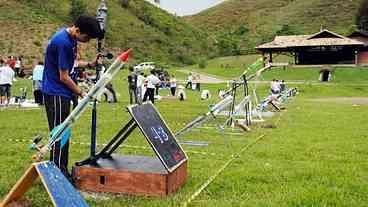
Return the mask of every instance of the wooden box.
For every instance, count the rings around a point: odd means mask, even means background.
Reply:
[[[73,176],[76,186],[82,191],[105,192],[120,193],[134,195],[157,196],[163,197],[178,190],[186,182],[187,176],[187,160],[183,163],[171,173],[166,170],[166,169],[157,157],[131,156],[112,155],[112,159],[99,159],[96,165],[73,166]]]

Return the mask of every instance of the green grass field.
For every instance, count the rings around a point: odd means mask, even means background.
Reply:
[[[85,198],[90,206],[182,206],[211,177],[226,165],[223,171],[196,197],[187,206],[301,206],[367,206],[368,179],[367,126],[368,103],[362,104],[354,104],[348,101],[330,101],[325,98],[348,97],[367,97],[368,88],[363,85],[367,72],[363,70],[342,70],[335,73],[336,81],[329,84],[297,83],[300,93],[286,104],[287,109],[270,118],[264,123],[252,125],[252,132],[235,134],[229,129],[222,133],[216,129],[197,129],[179,138],[185,140],[197,140],[210,141],[210,145],[206,147],[183,146],[189,157],[188,179],[184,187],[174,194],[166,198],[139,197],[122,195],[102,194],[105,199]],[[17,108],[9,108],[0,111],[0,138],[3,142],[0,146],[0,197],[3,198],[31,164],[31,157],[34,153],[27,148],[35,134],[48,135],[46,118],[44,109],[24,110]],[[209,89],[213,93],[211,100],[201,101],[199,92],[187,91],[189,99],[183,102],[176,100],[158,101],[156,106],[174,133],[197,116],[207,111],[208,105],[217,102],[216,91],[226,85],[203,85],[202,89]],[[114,80],[114,85],[119,94],[119,103],[115,104],[102,103],[98,105],[98,144],[107,143],[112,137],[130,118],[126,110],[128,99],[126,87],[126,70]],[[89,153],[89,146],[82,143],[89,143],[90,135],[90,120],[91,112],[89,108],[73,128],[72,143],[70,151],[70,165],[87,157]],[[119,154],[130,154],[155,156],[144,138],[137,129],[119,150]],[[264,79],[284,76],[286,80],[317,80],[317,75],[287,69],[286,71],[277,70],[265,75]],[[32,206],[51,206],[49,199],[40,182],[37,182],[25,196],[32,201]],[[29,79],[15,82],[14,93],[24,86],[31,88]],[[268,92],[268,83],[257,86],[258,95],[264,97]],[[276,128],[261,128],[266,124],[275,124]],[[160,95],[167,95],[169,91],[161,90]],[[236,73],[222,77],[237,77]],[[306,70],[314,74],[316,70]],[[218,121],[210,123],[222,124]]]

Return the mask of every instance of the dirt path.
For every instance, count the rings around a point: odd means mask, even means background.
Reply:
[[[200,73],[187,70],[177,70],[180,72],[187,74],[192,73],[194,75],[200,75],[200,83],[225,83],[229,80],[222,79],[215,76],[203,73]]]
[[[216,76],[211,74],[196,72],[182,69],[177,71],[186,74],[192,73],[192,74],[196,75],[200,75],[201,84],[202,83],[214,83],[212,84],[221,83],[225,83],[232,80],[233,79],[225,79],[221,77]],[[319,84],[319,82],[315,81],[309,81],[300,80],[296,81],[287,81],[287,83],[294,84]],[[271,82],[269,81],[249,81],[249,83],[265,84],[269,84]],[[181,80],[184,82],[185,82],[185,80]],[[321,84],[323,84],[322,82]]]

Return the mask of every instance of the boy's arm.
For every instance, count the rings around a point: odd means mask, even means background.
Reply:
[[[97,63],[102,64],[101,60],[102,61],[101,55],[97,55],[97,56],[94,61],[90,62],[82,60],[79,60],[77,61],[78,67],[83,67],[81,68],[87,67],[89,68],[96,67]]]
[[[76,94],[82,97],[86,96],[85,95],[85,91],[84,93],[79,86],[71,79],[69,75],[69,71],[67,70],[59,70],[60,77],[60,81],[63,83],[71,90]]]

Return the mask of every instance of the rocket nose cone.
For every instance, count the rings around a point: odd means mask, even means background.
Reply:
[[[126,62],[128,60],[129,56],[132,51],[132,48],[129,48],[128,50],[119,55],[118,59],[124,62]]]

